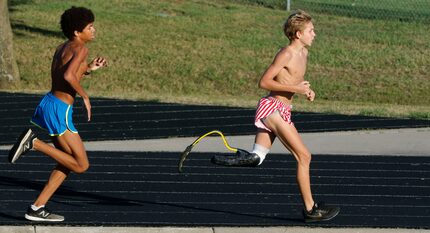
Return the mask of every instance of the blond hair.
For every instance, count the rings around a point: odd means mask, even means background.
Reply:
[[[307,23],[312,22],[312,18],[309,14],[302,10],[297,10],[297,11],[290,15],[287,19],[284,25],[284,33],[290,41],[292,41],[297,38],[296,34],[298,31],[302,31],[304,30]]]

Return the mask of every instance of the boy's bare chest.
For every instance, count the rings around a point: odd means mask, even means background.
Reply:
[[[306,59],[295,59],[285,64],[283,69],[278,74],[276,79],[280,82],[286,84],[295,84],[299,83],[303,81],[306,69]]]

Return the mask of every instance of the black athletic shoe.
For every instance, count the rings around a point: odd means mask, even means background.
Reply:
[[[238,150],[235,155],[216,155],[212,157],[211,162],[218,165],[227,166],[252,167],[255,167],[259,165],[260,161],[260,157],[256,154],[254,153],[250,153],[246,150],[238,149]]]
[[[33,148],[33,141],[36,137],[36,136],[31,129],[27,129],[23,131],[23,132],[18,139],[18,140],[11,149],[9,153],[9,158],[8,158],[10,163],[15,163],[16,160],[22,155],[26,153]]]
[[[26,215],[25,213],[25,217],[27,220],[36,221],[57,222],[59,222],[64,221],[64,217],[59,215],[53,214],[46,208],[44,207],[42,207],[36,211],[35,212],[31,207],[31,205],[28,209]]]
[[[327,206],[322,202],[318,203],[315,203],[311,211],[303,210],[303,214],[305,222],[309,223],[312,222],[327,221],[332,219],[338,215],[340,211],[340,207],[328,206]]]

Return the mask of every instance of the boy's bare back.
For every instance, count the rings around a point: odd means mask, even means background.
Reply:
[[[51,90],[55,95],[69,104],[72,104],[76,95],[76,91],[70,84],[65,77],[68,70],[75,73],[75,77],[77,77],[79,82],[87,68],[86,59],[87,59],[88,49],[81,44],[68,41],[58,46],[54,55],[51,68],[52,88]]]
[[[73,104],[76,94],[80,95],[82,98],[87,111],[88,121],[91,119],[91,106],[89,97],[80,84],[80,82],[84,75],[107,65],[106,59],[102,57],[98,57],[92,60],[90,64],[86,62],[88,54],[88,50],[85,46],[85,44],[91,41],[95,38],[95,28],[92,20],[89,22],[82,25],[86,25],[81,31],[73,30],[73,35],[69,35],[69,40],[62,44],[57,48],[52,61],[51,70],[52,86],[51,91],[54,95],[69,105]]]

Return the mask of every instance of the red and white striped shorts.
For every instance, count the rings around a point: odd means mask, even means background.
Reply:
[[[291,105],[288,105],[273,97],[269,96],[268,97],[264,97],[260,99],[258,107],[256,111],[255,120],[255,126],[258,128],[266,130],[270,132],[273,132],[268,128],[266,126],[261,120],[265,118],[271,114],[276,111],[278,111],[283,119],[285,121],[289,124],[293,125],[293,122],[291,120]]]

